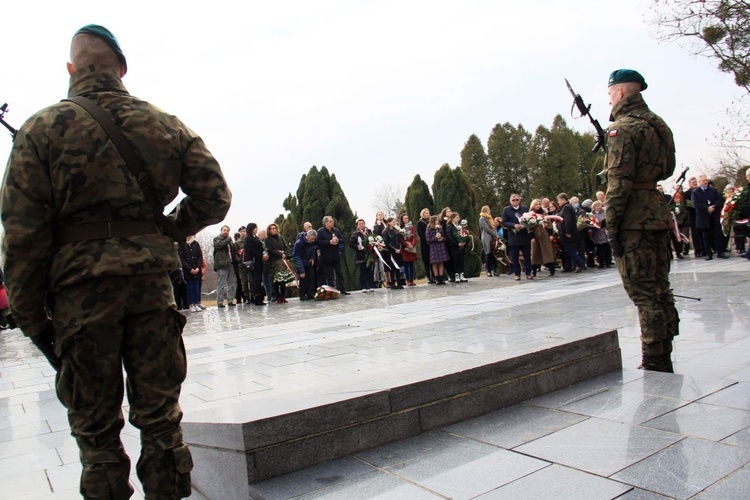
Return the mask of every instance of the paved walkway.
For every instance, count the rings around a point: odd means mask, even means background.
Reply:
[[[286,306],[271,305],[261,308],[248,305],[190,314],[185,334],[190,366],[181,401],[188,419],[197,414],[237,406],[237,402],[276,402],[278,406],[295,406],[293,396],[338,379],[353,385],[379,374],[415,373],[440,363],[456,363],[499,350],[519,352],[580,332],[619,329],[624,369],[483,417],[261,483],[255,489],[265,498],[617,498],[686,498],[700,493],[702,498],[750,498],[750,262],[736,257],[725,261],[684,260],[675,263],[672,280],[675,293],[702,297],[701,301],[677,299],[682,321],[674,356],[676,375],[636,371],[639,355],[637,315],[624,294],[615,270],[592,270],[580,275],[562,275],[517,283],[508,277],[474,279],[467,284],[356,294],[328,303],[290,301]],[[78,498],[79,456],[53,389],[54,373],[17,330],[0,334],[0,489],[3,498]],[[122,439],[131,457],[138,455],[138,431],[126,425]],[[508,311],[504,322],[481,322],[482,311]],[[135,476],[136,498],[142,498]]]

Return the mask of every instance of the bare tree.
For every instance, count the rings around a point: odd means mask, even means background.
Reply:
[[[381,185],[375,193],[371,207],[377,211],[382,211],[385,217],[396,217],[402,213],[405,209],[404,203],[406,188],[399,184],[390,184],[386,183]]]
[[[724,127],[715,136],[719,146],[725,148],[730,156],[734,156],[741,160],[743,155],[747,158],[750,142],[747,135],[750,128],[750,104],[748,96],[750,92],[750,2],[746,0],[653,0],[651,8],[652,17],[650,21],[655,36],[662,41],[677,41],[685,45],[691,53],[716,60],[719,70],[733,75],[736,85],[744,90],[744,94],[730,104],[727,110],[731,123],[728,127]]]
[[[750,94],[750,2],[743,0],[653,0],[652,11],[654,18],[651,23],[655,25],[657,39],[672,41],[675,40],[686,43],[693,54],[706,56],[718,60],[718,68],[723,72],[734,74],[735,83]]]
[[[720,127],[720,130],[714,137],[718,145],[724,149],[727,156],[732,159],[733,163],[747,165],[750,161],[750,121],[750,94],[745,94],[732,102],[727,111],[731,123],[727,126]]]

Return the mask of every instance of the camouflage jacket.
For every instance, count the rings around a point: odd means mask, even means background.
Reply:
[[[675,165],[675,148],[671,130],[661,118],[650,111],[641,94],[634,94],[624,98],[612,108],[614,123],[608,128],[605,164],[607,178],[606,205],[607,235],[612,236],[621,230],[665,230],[670,227],[671,217],[663,196],[656,188],[656,182],[667,178],[673,173]]]
[[[101,127],[86,111],[71,102],[60,102],[38,112],[24,123],[15,139],[6,170],[0,197],[0,209],[5,232],[3,245],[10,302],[17,322],[27,336],[38,334],[48,325],[44,309],[45,295],[66,286],[103,276],[159,273],[180,268],[180,262],[171,239],[156,233],[55,245],[53,236],[55,229],[77,224],[113,221],[153,221],[152,209],[129,169]],[[104,66],[93,65],[77,69],[70,79],[69,97],[81,95],[92,99],[113,116],[114,121],[143,160],[144,168],[150,173],[158,200],[165,205],[174,200],[181,188],[185,196],[169,215],[186,234],[194,234],[204,227],[222,221],[230,206],[231,194],[219,165],[199,137],[174,116],[128,94],[116,71]]]

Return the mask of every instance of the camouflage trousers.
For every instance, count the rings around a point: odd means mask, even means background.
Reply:
[[[671,351],[671,342],[678,333],[679,316],[675,306],[669,279],[671,260],[668,231],[651,232],[641,231],[620,231],[618,235],[624,251],[624,255],[615,259],[626,292],[638,310],[643,355],[658,356],[668,355]]]
[[[84,498],[129,498],[133,491],[129,482],[130,462],[119,436],[124,424],[122,409],[123,393],[126,388],[129,404],[129,422],[140,430],[142,452],[135,468],[143,487],[146,499],[173,499],[190,495],[191,454],[183,441],[180,425],[182,411],[178,403],[181,385],[185,378],[187,364],[182,335],[185,318],[176,311],[170,278],[161,274],[101,278],[65,288],[55,294],[51,304],[56,335],[55,348],[63,363],[55,381],[58,398],[67,409],[71,432],[78,444],[82,466],[80,492]],[[123,384],[123,366],[127,383]]]

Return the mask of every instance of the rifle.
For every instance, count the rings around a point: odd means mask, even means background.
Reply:
[[[594,154],[604,145],[605,139],[605,133],[598,121],[591,116],[590,111],[591,105],[586,106],[581,96],[574,91],[566,78],[565,79],[566,85],[574,99],[574,103],[571,107],[571,116],[575,119],[584,116],[588,116],[596,131],[597,140],[592,150]],[[577,107],[580,114],[578,117],[573,116],[573,107]]]
[[[4,120],[4,116],[8,109],[8,104],[4,103],[0,108],[0,123],[7,128],[10,132],[14,141],[17,134],[17,129],[15,129],[9,124]]]

